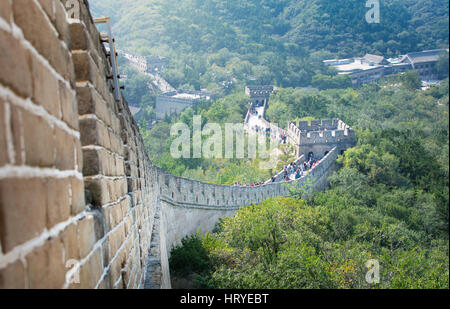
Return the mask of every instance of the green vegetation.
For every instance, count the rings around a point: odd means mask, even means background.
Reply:
[[[259,289],[272,288],[277,289],[322,288],[449,288],[448,240],[429,235],[424,227],[408,227],[408,215],[398,210],[392,213],[385,208],[405,208],[414,205],[414,197],[409,194],[400,196],[384,207],[381,196],[375,193],[380,205],[369,206],[359,197],[355,197],[347,193],[342,194],[343,185],[339,184],[341,175],[334,176],[333,190],[319,194],[310,202],[286,198],[269,199],[258,205],[253,205],[240,209],[235,217],[223,219],[219,231],[202,236],[196,235],[184,241],[184,246],[173,249],[170,264],[174,275],[194,274],[194,282],[198,288],[248,288]],[[376,259],[380,265],[380,283],[371,285],[365,281],[367,271],[366,261]],[[346,170],[340,173],[354,172]]]
[[[441,87],[434,86],[426,91],[417,90],[421,85],[415,72],[408,72],[402,75],[393,77],[383,82],[367,85],[359,89],[331,89],[323,91],[294,88],[279,89],[276,94],[272,95],[266,117],[270,121],[284,128],[290,120],[311,119],[340,118],[357,130],[358,135],[366,130],[376,133],[380,130],[394,129],[400,132],[409,130],[411,137],[424,146],[431,154],[431,161],[438,160],[443,167],[449,155],[445,148],[448,131],[447,119],[448,115],[448,82],[444,81]],[[204,102],[193,108],[186,109],[181,114],[157,123],[151,131],[142,130],[148,154],[155,164],[179,176],[218,184],[249,183],[267,180],[284,164],[292,160],[289,155],[282,156],[276,170],[258,170],[259,161],[246,159],[174,159],[170,154],[170,146],[175,137],[170,137],[171,124],[178,122],[187,123],[192,130],[193,115],[201,115],[203,124],[214,122],[222,125],[226,122],[235,123],[242,123],[248,107],[246,97],[242,90],[212,102]]]
[[[181,122],[187,124],[191,131],[191,145],[193,145],[193,138],[192,134],[193,124],[193,115],[202,115],[202,127],[208,123],[217,123],[221,125],[222,133],[226,133],[224,127],[225,123],[233,123],[242,124],[248,108],[248,99],[245,94],[241,91],[211,102],[204,102],[193,107],[185,110],[178,116],[167,117],[164,121],[159,122],[149,131],[141,129],[147,152],[153,163],[178,176],[213,183],[231,185],[237,182],[245,183],[249,184],[268,180],[275,172],[280,170],[282,165],[294,160],[286,146],[280,149],[285,152],[280,157],[279,165],[273,170],[265,170],[259,169],[259,165],[262,159],[258,157],[254,160],[248,158],[248,140],[245,136],[244,144],[245,153],[243,159],[239,159],[234,155],[234,159],[218,158],[213,158],[209,159],[205,158],[197,159],[192,158],[188,159],[183,158],[177,159],[173,158],[170,152],[170,147],[175,138],[170,136],[171,126],[176,123]],[[203,135],[202,143],[208,138]]]
[[[222,220],[215,232],[193,238],[207,254],[202,254],[205,268],[189,272],[197,287],[230,288],[449,288],[448,225],[449,221],[448,116],[448,80],[425,91],[415,90],[413,74],[407,74],[385,83],[367,85],[357,90],[329,90],[305,95],[315,97],[319,105],[326,105],[321,112],[341,118],[356,129],[358,141],[355,147],[347,150],[337,161],[341,168],[329,178],[330,186],[325,192],[317,193],[308,201],[297,198],[276,198],[240,209],[235,217]],[[271,102],[272,110],[301,105],[301,90],[281,89]],[[379,260],[381,283],[372,285],[365,281],[367,271],[366,262],[371,259]],[[188,262],[179,266],[170,265],[178,275],[186,267],[191,267]],[[177,247],[178,255],[183,255],[185,247]]]
[[[337,57],[352,57],[372,53],[391,57],[408,52],[447,47],[448,41],[449,3],[444,0],[392,0],[382,1],[380,24],[368,24],[365,19],[366,12],[365,1],[357,0],[336,1],[320,0],[248,0],[242,1],[196,0],[89,0],[95,16],[111,15],[119,47],[144,56],[155,55],[167,57],[169,66],[164,76],[175,88],[198,89],[204,88],[225,96],[245,84],[274,84],[281,87],[305,87],[313,84],[313,76],[320,89],[328,83],[322,75],[331,76],[330,88],[347,87],[346,81],[331,77],[335,74],[322,64],[322,60]]]

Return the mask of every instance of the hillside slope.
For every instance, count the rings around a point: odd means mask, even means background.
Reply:
[[[330,1],[322,0],[256,0],[234,1],[206,0],[90,0],[94,16],[107,15],[112,17],[119,47],[144,55],[159,55],[168,57],[170,65],[165,77],[176,87],[195,88],[208,88],[213,91],[229,91],[237,83],[274,83],[284,87],[309,85],[313,76],[318,73],[328,73],[319,60],[333,56],[345,57],[361,55],[367,52],[392,56],[411,51],[436,48],[448,45],[448,2],[444,0],[407,1],[393,0],[382,1],[380,24],[369,24],[364,20],[367,9],[363,0]]]

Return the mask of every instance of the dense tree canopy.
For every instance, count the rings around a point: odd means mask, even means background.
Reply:
[[[163,76],[176,88],[205,88],[223,94],[228,94],[241,83],[274,84],[284,87],[310,86],[316,74],[331,75],[321,61],[328,58],[361,56],[368,52],[390,57],[419,50],[448,47],[448,1],[442,0],[413,1],[393,0],[383,1],[380,9],[381,19],[379,24],[368,24],[364,16],[368,10],[362,0],[333,1],[323,0],[256,0],[234,1],[209,0],[90,0],[95,16],[111,15],[119,47],[145,56],[156,55],[168,57],[169,68]],[[317,75],[315,81],[322,90],[324,83],[331,83],[329,88],[344,87],[348,85],[346,81],[330,77],[331,81],[325,81],[323,76]]]
[[[184,240],[184,244],[173,249],[170,261],[174,276],[189,278],[197,287],[224,288],[449,288],[448,230],[449,226],[448,113],[448,79],[441,86],[422,91],[397,83],[374,84],[365,86],[358,90],[329,90],[313,94],[323,99],[321,105],[325,104],[324,114],[333,114],[343,119],[357,130],[357,145],[344,153],[337,162],[341,168],[329,178],[330,186],[326,191],[316,194],[308,201],[301,199],[302,193],[293,191],[293,198],[276,198],[240,209],[235,217],[224,219],[215,231],[204,236],[197,235]],[[295,101],[302,90],[282,89],[275,96],[270,108],[297,106],[301,101]],[[370,284],[365,280],[367,260],[376,259],[381,267],[380,284]],[[190,255],[200,256],[199,262],[188,259]]]

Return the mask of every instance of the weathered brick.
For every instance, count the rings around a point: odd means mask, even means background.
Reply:
[[[103,267],[101,255],[101,249],[97,248],[89,257],[85,263],[81,265],[79,274],[80,276],[80,283],[72,283],[68,288],[75,289],[90,289],[95,288],[103,273]]]
[[[111,232],[108,237],[109,245],[109,256],[111,259],[115,256],[117,255],[118,251],[122,244],[125,239],[124,232],[124,227],[123,225],[119,225],[116,229]]]
[[[77,226],[79,242],[80,253],[80,257],[85,258],[91,251],[96,241],[95,236],[94,225],[94,221],[93,216],[89,214],[82,219],[78,221],[78,225]]]
[[[0,83],[8,87],[10,87],[20,95],[20,96],[27,97],[31,96],[32,90],[32,77],[29,59],[31,57],[27,50],[23,48],[20,42],[11,35],[11,34],[0,29],[0,42],[2,42],[2,48],[0,48],[0,68],[2,68],[2,74],[0,74]]]
[[[76,215],[83,211],[86,207],[85,198],[84,185],[84,181],[75,177],[71,177],[71,182],[70,186],[72,194],[71,200],[72,202],[71,207],[71,211],[72,215]]]
[[[120,155],[123,155],[123,145],[121,140],[114,132],[110,131],[109,130],[109,135],[110,147],[111,151]]]
[[[128,191],[127,183],[127,179],[124,177],[116,179],[107,181],[107,187],[109,192],[110,202],[116,201],[120,198],[124,196]]]
[[[81,146],[81,142],[78,138],[74,138],[75,147],[76,153],[76,158],[77,170],[78,172],[82,172],[83,166],[83,158]]]
[[[122,270],[125,266],[125,254],[120,253],[125,252],[123,248],[122,247],[121,252],[117,252],[117,255],[110,265],[110,280],[111,286],[114,286],[120,277],[121,275]],[[119,281],[122,282],[122,280]]]
[[[86,189],[90,190],[91,194],[92,192],[93,204],[95,206],[101,206],[111,202],[111,200],[108,188],[108,180],[106,179],[92,178],[88,177],[85,177],[85,183]]]
[[[48,199],[47,208],[47,228],[49,229],[58,223],[65,221],[70,217],[71,209],[70,203],[69,184],[70,180],[67,178],[49,178],[47,182],[47,188],[48,192],[47,195]]]
[[[109,241],[107,236],[104,241],[103,241],[101,245],[103,261],[103,265],[109,265],[112,257],[109,256]],[[109,277],[109,272],[108,270],[107,276]],[[107,218],[105,218],[105,221],[107,221]],[[105,231],[108,233],[109,231],[110,230]]]
[[[139,289],[139,285],[142,279],[141,277],[142,275],[142,271],[141,267],[138,267],[137,272],[136,270],[136,275],[134,283],[130,288],[135,289]]]
[[[123,220],[122,209],[121,203],[117,203],[105,209],[105,216],[106,214],[109,218],[109,222],[110,226],[108,227],[112,230],[113,229]]]
[[[74,95],[66,86],[63,82],[59,81],[59,101],[61,105],[62,116],[62,120],[68,124],[72,128],[76,130],[80,129],[79,128],[78,119],[78,105],[76,99]]]
[[[69,29],[71,38],[72,45],[71,46],[73,50],[87,50],[87,34],[83,25],[84,24],[78,23],[72,23],[69,25]]]
[[[90,114],[94,114],[100,119],[108,126],[113,127],[116,133],[120,133],[120,128],[114,128],[113,126],[114,124],[113,120],[112,120],[115,116],[113,116],[111,111],[104,100],[95,90],[88,86],[84,86],[82,87],[77,87],[78,111],[80,115]],[[116,122],[119,122],[117,118],[116,118]]]
[[[113,163],[115,171],[114,175],[119,176],[124,175],[125,173],[125,164],[123,158],[120,157],[116,155],[114,158]]]
[[[75,260],[80,260],[80,253],[78,237],[77,229],[77,225],[75,224],[71,224],[65,228],[61,235],[61,237],[65,251],[65,262],[66,262],[72,259]]]
[[[25,163],[25,149],[24,140],[25,142],[24,136],[23,115],[24,111],[22,108],[14,106],[15,105],[10,105],[11,116],[10,121],[11,119],[11,124],[12,140],[14,151],[14,163],[17,165],[21,165]]]
[[[54,5],[54,0],[38,0],[38,1],[44,10],[51,21],[54,22],[55,18]]]
[[[83,52],[77,51],[77,52],[72,54],[73,61],[75,70],[76,81],[89,81],[90,79],[90,58],[88,52],[84,51]]]
[[[23,289],[26,287],[25,282],[25,272],[23,264],[20,260],[6,266],[6,268],[0,269],[0,289]]]
[[[55,168],[62,170],[74,170],[75,166],[75,151],[74,146],[75,148],[74,140],[72,135],[63,130],[58,127],[54,127],[55,135]]]
[[[83,146],[90,145],[97,145],[102,146],[107,149],[111,149],[111,145],[109,131],[105,125],[101,122],[96,119],[87,118],[89,119],[81,119],[80,124],[81,142]]]
[[[60,110],[58,92],[58,81],[54,74],[44,65],[43,65],[39,59],[35,57],[31,57],[32,59],[31,64],[32,68],[33,80],[33,102],[44,107],[48,113],[53,115],[59,118],[60,114]]]
[[[122,129],[121,128],[121,123],[118,117],[114,115],[111,115],[111,125],[113,129],[113,131],[117,134],[121,133]]]
[[[123,217],[127,216],[128,213],[131,207],[131,202],[130,197],[128,197],[121,202],[121,206],[122,214]]]
[[[76,93],[78,105],[78,111],[79,115],[92,114],[96,113],[95,112],[95,105],[92,98],[92,91],[90,87],[88,86],[77,86],[76,89]]]
[[[81,119],[80,121],[80,125],[81,143],[83,146],[90,145],[98,145],[97,123],[97,120],[93,119]]]
[[[5,107],[6,105],[2,98],[0,98],[0,166],[2,166],[9,163],[9,160],[7,152],[7,147],[6,128]]]
[[[59,38],[65,41],[66,44],[68,49],[71,50],[71,38],[70,33],[69,26],[67,22],[67,17],[65,9],[61,1],[55,1],[55,26],[59,34]]]
[[[53,130],[46,120],[40,116],[37,116],[25,110],[21,109],[22,113],[22,122],[25,146],[26,163],[31,166],[48,167],[52,167],[54,164],[54,155],[55,143]],[[20,123],[20,119],[16,118],[13,113],[13,123]],[[16,143],[21,137],[14,133]]]
[[[83,149],[83,175],[88,176],[98,175],[113,176],[122,176],[124,171],[123,170],[124,162],[123,164],[123,159],[104,149]]]
[[[46,242],[40,247],[32,251],[26,258],[29,287],[33,289],[58,289],[63,287],[65,280],[65,275],[67,270],[63,262],[63,246],[61,240],[57,238],[53,238]]]
[[[53,28],[45,17],[43,12],[38,8],[34,1],[24,0],[13,0],[13,7],[14,21],[22,30],[26,39],[30,42],[43,57],[48,59],[53,68],[67,80],[71,80],[73,78],[71,70],[71,64],[69,51],[65,49],[57,37]]]
[[[8,1],[0,1],[0,17],[4,19],[5,21],[9,23],[11,18],[11,11],[10,2]]]
[[[4,179],[0,180],[0,235],[4,252],[8,252],[16,246],[21,244],[37,236],[43,231],[46,226],[47,218],[46,214],[47,202],[47,189],[45,179],[33,178],[29,179]]]
[[[101,173],[100,159],[100,155],[98,150],[92,149],[87,149],[83,150],[83,175],[86,176],[96,175]]]
[[[101,71],[104,67],[101,68],[97,67],[89,52],[85,51],[78,50],[73,52],[72,56],[74,65],[74,69],[76,78],[76,81],[90,81],[93,85],[99,94],[104,98],[106,98],[111,95],[110,88],[106,80],[107,72]]]
[[[127,216],[129,217],[126,217],[125,221],[124,226],[125,237],[127,237],[130,232],[131,234],[132,230],[133,222],[133,218],[131,216]]]

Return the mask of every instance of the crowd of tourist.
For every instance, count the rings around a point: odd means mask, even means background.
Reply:
[[[255,108],[251,108],[249,111],[250,115],[258,116],[258,110],[257,112]]]
[[[299,179],[305,175],[309,170],[313,168],[318,164],[319,164],[320,160],[311,158],[309,160],[299,164],[295,162],[291,163],[287,166],[284,166],[282,172],[278,173],[277,176],[273,176],[270,181],[270,183],[285,181],[290,181]],[[249,184],[242,184],[239,182],[237,182],[233,185],[243,187],[254,187],[261,186],[267,184],[264,182],[257,182]]]
[[[298,164],[295,162],[292,163],[287,166],[284,166],[282,176],[283,174],[283,180],[286,181],[295,180],[300,178],[304,176],[306,172],[316,166],[319,162],[319,160],[311,158],[309,160],[302,163],[303,164]],[[273,176],[272,181],[273,182],[274,182],[273,178],[275,178]]]
[[[287,136],[285,132],[281,132],[280,139],[280,143],[285,144],[287,143]]]
[[[305,175],[307,171],[316,166],[320,161],[310,157],[308,160],[302,163],[298,164],[295,162],[283,167],[283,170],[275,176],[274,175],[268,183],[272,183],[284,181],[289,181],[299,179]],[[249,128],[258,134],[264,134],[269,137],[273,139],[280,139],[280,144],[287,144],[287,135],[285,131],[281,130],[274,131],[273,128],[256,125]],[[254,187],[261,186],[267,184],[264,182],[257,182],[249,184],[242,184],[239,182],[237,182],[233,185],[241,187]],[[249,110],[249,114],[254,116],[258,116],[258,112],[252,105]],[[261,119],[261,114],[259,116]]]

